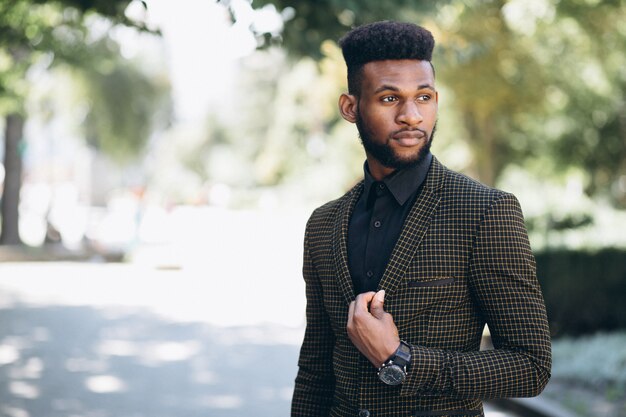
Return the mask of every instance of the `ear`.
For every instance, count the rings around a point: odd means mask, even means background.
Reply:
[[[347,122],[355,123],[357,119],[358,105],[358,101],[356,96],[343,93],[339,98],[339,109],[342,116]]]

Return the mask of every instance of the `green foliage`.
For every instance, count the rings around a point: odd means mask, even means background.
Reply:
[[[0,73],[0,114],[23,110],[23,101],[28,91],[27,71],[35,65],[52,67],[62,65],[74,68],[76,75],[83,79],[91,110],[87,115],[86,128],[89,142],[114,158],[121,161],[139,153],[153,128],[153,113],[163,116],[158,110],[168,105],[164,102],[167,85],[155,83],[133,63],[121,58],[118,45],[106,35],[101,38],[94,37],[88,28],[93,23],[112,26],[119,23],[142,30],[147,30],[143,24],[129,21],[123,12],[133,0],[68,0],[60,1],[19,0],[0,3],[0,44],[7,48],[0,50],[0,68],[7,70]]]
[[[143,24],[131,21],[124,14],[128,5],[135,0],[14,0],[0,2],[0,114],[8,120],[22,120],[26,118],[24,107],[34,67],[40,71],[55,65],[66,65],[82,69],[91,74],[90,92],[95,94],[87,125],[93,139],[97,137],[100,148],[119,160],[131,154],[136,154],[147,138],[151,125],[148,121],[156,103],[147,101],[155,99],[156,93],[145,76],[135,69],[118,61],[119,66],[108,71],[100,71],[96,67],[109,60],[111,49],[104,59],[97,54],[92,32],[89,28],[91,23],[105,21],[110,25],[121,24],[143,30],[148,30]],[[21,181],[21,156],[18,151],[22,144],[21,129],[7,129],[5,137],[5,163],[6,173],[2,199],[3,242],[19,244],[19,227],[18,211]],[[105,43],[111,41],[105,36]]]
[[[175,195],[178,201],[193,199],[197,189],[186,196],[182,195],[180,185],[174,190],[165,175],[186,178],[185,183],[199,183],[209,188],[215,185],[224,185],[233,190],[232,205],[238,207],[249,207],[262,199],[301,206],[320,203],[344,192],[362,172],[363,153],[354,127],[340,118],[337,109],[337,98],[346,87],[345,71],[340,51],[334,43],[328,42],[322,46],[324,58],[317,63],[311,59],[291,60],[278,47],[258,51],[242,60],[242,67],[231,99],[235,106],[230,114],[209,117],[201,133],[189,130],[172,132],[177,137],[160,141],[156,165],[169,166],[168,156],[175,155],[184,166],[185,173],[175,172],[176,168],[155,171],[154,182],[169,195]]]
[[[85,40],[87,35],[85,19],[95,13],[117,22],[133,25],[143,29],[143,25],[130,22],[124,15],[124,10],[132,0],[117,0],[113,1],[99,0],[92,1],[74,0],[43,1],[39,0],[14,0],[0,3],[0,84],[0,95],[3,99],[0,103],[0,113],[20,109],[22,100],[26,92],[25,79],[26,72],[32,65],[40,60],[42,54],[50,56],[55,60],[74,62],[81,56],[86,46]]]
[[[243,79],[244,86],[243,91],[251,91],[252,85],[262,89],[263,95],[247,102],[241,112],[250,116],[243,123],[245,135],[255,144],[249,148],[255,150],[250,155],[254,170],[251,177],[261,186],[281,186],[288,187],[296,185],[306,190],[305,195],[315,200],[322,200],[336,196],[352,185],[361,170],[363,155],[354,127],[340,118],[337,109],[337,98],[345,88],[345,73],[340,51],[335,44],[328,42],[322,46],[323,59],[316,64],[312,59],[302,59],[296,62],[290,62],[278,51],[260,52],[249,61],[248,77]]]
[[[438,78],[448,89],[453,96],[452,100],[461,118],[465,131],[463,137],[471,146],[476,174],[483,182],[494,185],[507,164],[532,155],[532,143],[524,134],[523,125],[539,111],[537,103],[541,103],[543,78],[540,67],[532,55],[532,46],[512,30],[503,9],[505,2],[499,1],[483,2],[455,2],[442,8],[432,23],[437,28],[439,45],[435,60]]]
[[[543,291],[552,332],[556,335],[576,335],[593,333],[599,331],[610,331],[626,328],[626,254],[625,250],[607,249],[595,252],[564,250],[543,252],[536,254],[538,276]]]
[[[487,184],[496,184],[510,165],[518,165],[533,169],[539,177],[561,177],[565,167],[568,173],[577,170],[585,175],[585,189],[588,194],[609,199],[618,207],[626,207],[626,59],[626,31],[623,24],[626,19],[626,3],[618,0],[538,0],[531,2],[523,0],[456,0],[435,2],[326,0],[320,3],[306,0],[255,0],[252,5],[258,9],[271,3],[282,13],[285,27],[281,35],[265,34],[266,45],[280,43],[295,57],[322,58],[320,47],[325,40],[337,41],[351,26],[376,20],[396,19],[421,23],[433,32],[438,44],[435,55],[438,83],[452,96],[448,102],[458,116],[456,123],[461,127],[458,139],[466,141],[471,148],[472,162],[469,171]]]
[[[90,106],[85,125],[87,141],[90,145],[120,162],[125,162],[141,153],[157,121],[163,126],[169,119],[167,112],[169,105],[168,85],[158,84],[138,69],[137,65],[122,59],[118,56],[107,70],[85,70],[82,74],[85,84],[85,89],[90,100]]]
[[[622,332],[608,333],[601,332],[596,334],[575,338],[566,337],[553,340],[553,356],[552,379],[543,396],[572,410],[580,417],[607,415],[618,417],[626,416],[626,395],[624,389],[626,385],[626,351],[623,347],[626,343],[626,333]]]
[[[95,12],[102,16],[118,19],[123,19],[125,9],[132,0],[119,0],[115,1],[107,0],[52,0],[54,1],[46,0],[32,0],[31,3],[37,4],[56,3],[61,5],[64,7],[72,7],[83,13],[90,12]],[[141,0],[141,3],[145,6],[145,2]]]
[[[576,338],[563,338],[556,340],[553,344],[553,354],[554,358],[553,369],[553,376],[561,379],[565,379],[604,388],[610,386],[623,388],[617,393],[607,389],[607,395],[614,398],[624,394],[623,389],[626,385],[626,349],[622,348],[626,345],[626,333],[617,332],[615,333],[600,333],[595,335]]]
[[[273,5],[281,12],[286,24],[282,34],[256,33],[263,41],[264,46],[276,45],[281,44],[296,56],[304,56],[311,57],[317,60],[324,58],[320,47],[327,40],[337,41],[351,27],[376,20],[388,19],[411,20],[424,15],[447,1],[434,2],[427,0],[399,0],[393,1],[363,0],[359,1],[351,0],[255,0],[252,5],[256,8],[261,8],[268,5]],[[229,6],[230,0],[217,0]]]
[[[559,2],[556,8],[557,17],[556,24],[545,28],[542,38],[546,46],[542,52],[546,55],[555,53],[546,49],[559,51],[559,66],[546,66],[546,70],[551,72],[550,87],[559,105],[546,107],[546,113],[550,120],[558,120],[562,126],[557,140],[551,141],[550,153],[554,156],[557,169],[563,169],[573,164],[588,172],[586,191],[592,195],[600,195],[610,198],[622,207],[626,207],[626,85],[626,54],[626,31],[623,23],[626,19],[626,3],[618,1],[590,2]]]

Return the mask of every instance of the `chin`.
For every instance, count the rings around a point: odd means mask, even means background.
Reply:
[[[426,152],[422,153],[421,148],[419,151],[411,153],[412,154],[406,155],[400,155],[396,154],[394,160],[395,158],[395,161],[401,164],[409,165],[415,163],[416,163],[423,159],[426,154]]]
[[[429,147],[420,147],[418,150],[414,151],[407,155],[403,154],[394,153],[394,157],[392,162],[388,168],[393,168],[397,169],[409,167],[419,163],[425,158],[429,151]]]

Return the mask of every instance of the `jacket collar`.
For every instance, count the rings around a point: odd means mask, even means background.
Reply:
[[[397,242],[392,252],[385,271],[379,285],[379,289],[385,289],[387,297],[391,297],[397,288],[409,265],[429,225],[440,200],[439,191],[444,185],[446,169],[433,155],[430,169],[424,181],[422,190],[410,211],[405,222]],[[347,253],[347,237],[350,218],[357,201],[364,188],[364,182],[360,181],[343,199],[333,229],[333,260],[337,274],[338,283],[347,305],[355,298],[354,289],[348,266]]]
[[[432,158],[432,154],[428,153],[424,159],[416,165],[403,169],[397,171],[383,179],[382,181],[400,206],[404,205],[410,197],[423,183],[431,165]],[[363,196],[369,205],[371,201],[370,196],[373,187],[377,182],[372,176],[369,170],[367,162],[364,162],[364,183]]]

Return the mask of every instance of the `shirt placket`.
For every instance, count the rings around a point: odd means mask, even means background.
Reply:
[[[389,197],[387,188],[383,183],[375,184],[374,190],[376,194],[376,198],[373,205],[372,212],[368,228],[368,236],[365,255],[365,276],[370,283],[374,280],[380,280],[383,268],[375,262],[380,258],[379,252],[383,244],[385,225],[385,218],[384,214],[386,209],[387,201]]]

